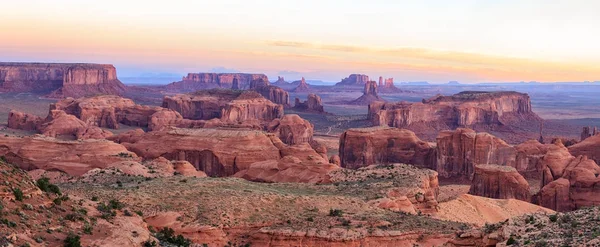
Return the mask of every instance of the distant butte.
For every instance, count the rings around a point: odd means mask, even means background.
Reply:
[[[116,70],[113,65],[105,64],[64,63],[20,63],[0,62],[0,92],[30,92],[47,94],[47,96],[53,98],[76,97],[80,97],[104,94],[122,95],[127,87],[118,80]]]

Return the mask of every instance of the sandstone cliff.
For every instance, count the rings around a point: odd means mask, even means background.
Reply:
[[[478,125],[494,126],[505,125],[509,125],[517,121],[528,121],[539,122],[541,119],[532,111],[529,95],[515,92],[480,92],[468,91],[449,96],[437,96],[419,103],[408,103],[404,102],[394,103],[388,103],[376,102],[369,105],[369,118],[374,125],[384,125],[403,128],[419,125],[432,126],[438,129],[453,129],[459,127],[470,127]]]
[[[408,130],[384,127],[373,127],[371,128],[364,128],[350,129],[346,131],[341,135],[339,153],[340,151],[341,166],[345,168],[355,169],[375,164],[405,163],[423,167],[432,168],[435,158],[435,150],[434,145],[420,140],[414,133]]]
[[[178,82],[174,82],[166,86],[165,89],[177,92],[191,92],[199,90],[214,88],[232,88],[234,79],[237,79],[239,89],[247,89],[250,87],[250,83],[255,80],[263,80],[268,81],[267,75],[261,74],[230,73],[229,73],[188,73],[188,75],[182,78],[182,80]]]
[[[468,194],[498,199],[516,199],[526,201],[530,201],[529,185],[526,179],[519,174],[515,168],[507,166],[489,165],[476,165],[474,174],[470,189]]]
[[[25,92],[46,93],[50,97],[54,98],[73,97],[81,97],[102,94],[109,94],[120,95],[125,91],[125,87],[117,78],[115,67],[111,65],[97,64],[78,64],[56,63],[0,63],[0,92]]]

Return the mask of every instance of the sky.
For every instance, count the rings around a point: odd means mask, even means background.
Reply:
[[[308,79],[335,82],[352,73],[366,74],[373,78],[393,77],[396,82],[413,81],[445,82],[458,81],[463,83],[537,81],[543,82],[600,81],[600,0],[458,0],[454,1],[444,0],[360,0],[219,0],[171,1],[91,0],[3,0],[0,18],[0,61],[70,62],[113,63],[120,77],[135,76],[147,73],[167,73],[181,75],[191,72],[233,72],[266,73],[272,81],[283,75],[289,82],[303,76]]]

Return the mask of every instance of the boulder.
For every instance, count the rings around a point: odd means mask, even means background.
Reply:
[[[515,168],[509,166],[487,165],[476,165],[470,189],[468,194],[498,199],[516,199],[526,201],[530,201],[529,185],[526,179],[519,174]]]

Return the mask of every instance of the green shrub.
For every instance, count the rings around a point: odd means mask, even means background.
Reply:
[[[517,241],[512,237],[514,236],[510,236],[506,243],[506,245],[512,245],[517,243]]]
[[[329,216],[332,216],[339,217],[343,216],[343,210],[339,209],[330,209],[329,214]]]
[[[558,215],[556,214],[551,215],[549,216],[549,220],[552,222],[556,222],[558,219]]]
[[[44,177],[42,177],[36,181],[36,185],[44,192],[53,193],[58,195],[62,195],[62,194],[59,187],[51,183],[50,182],[48,178]]]
[[[24,197],[22,190],[19,188],[13,188],[13,194],[15,198],[15,200],[19,201],[23,201],[23,197]]]
[[[163,241],[177,246],[184,247],[189,247],[191,244],[191,240],[187,239],[181,235],[175,235],[174,230],[170,228],[166,227],[162,229],[156,234],[156,238],[160,240],[161,242]]]
[[[81,237],[73,233],[69,233],[67,237],[65,238],[64,243],[64,247],[81,247],[80,238]]]

